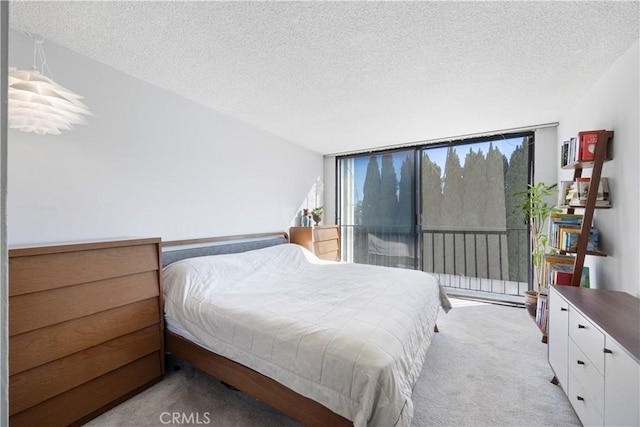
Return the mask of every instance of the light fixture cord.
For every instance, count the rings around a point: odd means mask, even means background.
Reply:
[[[47,62],[46,57],[43,46],[44,40],[42,39],[38,39],[34,37],[34,45],[33,64],[33,68],[37,70],[37,59],[39,59],[41,64],[40,73],[45,76],[45,67],[48,74],[49,78],[53,79],[54,78],[51,70]]]

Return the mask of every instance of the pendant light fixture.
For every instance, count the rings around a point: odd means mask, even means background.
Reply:
[[[72,130],[75,124],[86,124],[85,115],[93,115],[85,104],[80,101],[82,97],[56,83],[47,63],[43,47],[43,40],[34,39],[34,65],[32,70],[20,70],[13,67],[9,68],[8,87],[8,127],[25,132],[34,132],[41,135],[60,135],[62,130]],[[35,64],[38,59],[41,65],[39,72]],[[47,70],[49,77],[44,74]]]

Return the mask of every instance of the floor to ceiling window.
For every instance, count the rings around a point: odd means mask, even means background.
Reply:
[[[343,259],[353,262],[407,268],[419,268],[416,235],[416,204],[415,149],[340,158],[339,163],[340,211],[339,215],[342,228]]]
[[[523,219],[514,215],[513,193],[525,190],[530,178],[533,134],[522,134],[505,137],[478,139],[342,157],[338,159],[339,220],[343,238],[343,258],[347,261],[396,267],[421,269],[436,274],[444,285],[460,293],[471,292],[498,295],[521,295],[528,287],[529,264],[528,233]]]

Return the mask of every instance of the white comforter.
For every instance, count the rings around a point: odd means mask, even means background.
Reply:
[[[243,253],[186,259],[167,266],[164,270],[165,313],[168,318],[177,322],[204,347],[253,369],[316,401],[354,422],[354,426],[409,426],[413,414],[412,389],[420,373],[441,303],[448,309],[448,302],[434,277],[421,271],[322,261],[301,246],[286,244]]]

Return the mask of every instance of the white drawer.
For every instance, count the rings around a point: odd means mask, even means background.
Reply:
[[[603,426],[604,422],[604,418],[601,412],[599,412],[597,406],[590,395],[587,393],[587,389],[579,382],[573,372],[569,369],[568,397],[576,413],[585,427],[596,426]]]
[[[568,368],[572,375],[573,381],[578,381],[588,395],[587,397],[589,402],[596,406],[599,413],[604,414],[604,376],[596,370],[593,364],[579,348],[572,339],[569,339]]]
[[[604,374],[604,350],[605,338],[603,333],[599,330],[588,320],[578,312],[571,306],[569,309],[569,336],[592,363],[595,368],[600,374]]]

